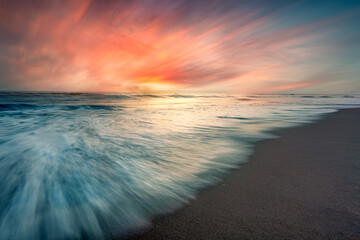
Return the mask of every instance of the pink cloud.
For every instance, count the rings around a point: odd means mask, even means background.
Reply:
[[[141,88],[146,83],[166,84],[178,88],[201,88],[213,84],[224,83],[224,89],[236,86],[239,91],[249,89],[265,89],[269,91],[310,85],[308,82],[263,88],[267,81],[272,80],[282,74],[287,65],[313,58],[318,54],[301,47],[314,40],[320,35],[312,30],[324,23],[316,23],[295,28],[280,28],[269,31],[276,23],[270,14],[258,17],[259,9],[240,14],[232,10],[212,16],[200,13],[191,21],[184,20],[179,5],[171,5],[167,11],[156,10],[156,14],[135,2],[128,4],[113,3],[98,10],[91,0],[78,1],[50,2],[38,8],[27,6],[10,10],[0,5],[1,22],[9,22],[2,27],[14,32],[14,36],[20,36],[18,41],[7,45],[6,61],[10,70],[12,79],[20,86],[29,90],[98,91],[130,91]],[[212,9],[216,0],[203,8]]]

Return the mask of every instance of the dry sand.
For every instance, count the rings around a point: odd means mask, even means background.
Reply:
[[[181,209],[171,214],[155,219],[151,228],[128,238],[132,239],[287,239],[360,239],[360,109],[346,109],[329,115],[319,122],[291,129],[283,130],[277,133],[282,138],[260,142],[256,147],[254,155],[250,158],[249,163],[234,171],[216,186],[199,193],[197,199]]]

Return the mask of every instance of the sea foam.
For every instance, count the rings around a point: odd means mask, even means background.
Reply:
[[[293,126],[317,119],[321,114],[333,111],[337,108],[359,103],[359,97],[350,98],[335,96],[328,98],[305,98],[295,95],[260,95],[240,101],[244,96],[213,95],[209,96],[158,95],[118,95],[50,93],[0,93],[0,239],[102,239],[125,235],[136,229],[147,226],[153,216],[174,210],[195,197],[197,191],[217,182],[230,170],[236,168],[248,158],[255,143],[261,140],[274,137],[269,131],[277,128]]]

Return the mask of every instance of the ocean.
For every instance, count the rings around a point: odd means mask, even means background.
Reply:
[[[180,95],[60,93],[20,92],[1,92],[0,100],[0,239],[103,239],[126,235],[137,229],[148,226],[154,216],[175,210],[195,198],[198,191],[216,183],[230,170],[241,167],[252,153],[256,143],[262,140],[275,138],[274,130],[312,122],[339,108],[351,108],[360,104],[360,95],[296,95],[292,94],[266,95]]]

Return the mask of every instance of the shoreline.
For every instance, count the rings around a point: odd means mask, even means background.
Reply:
[[[224,179],[214,186],[200,191],[195,199],[175,212],[155,217],[150,228],[140,230],[124,239],[310,239],[351,239],[360,238],[360,156],[360,123],[360,108],[342,109],[336,112],[328,114],[315,122],[291,128],[281,129],[274,132],[280,138],[261,141],[255,145],[254,152],[246,164],[241,164],[239,169],[232,170]]]

